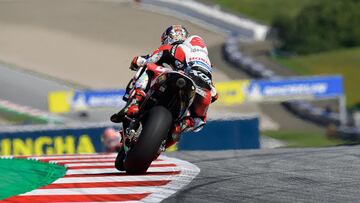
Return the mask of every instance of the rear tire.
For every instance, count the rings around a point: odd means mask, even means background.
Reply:
[[[166,138],[171,126],[172,122],[172,115],[169,110],[164,107],[160,106],[154,106],[148,113],[143,123],[142,122],[143,128],[138,140],[134,147],[129,150],[125,158],[124,164],[126,172],[130,174],[145,174],[154,158],[157,154],[159,149],[162,142]]]

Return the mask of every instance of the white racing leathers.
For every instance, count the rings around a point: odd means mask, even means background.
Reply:
[[[215,87],[213,86],[212,79],[212,65],[208,56],[208,51],[203,39],[199,36],[195,35],[193,35],[188,38],[180,45],[183,49],[184,50],[188,67],[193,69],[192,72],[193,73],[197,75],[209,85],[211,89],[211,96],[214,97],[218,94],[217,93]],[[193,67],[197,67],[196,69]]]
[[[202,128],[206,121],[208,107],[213,99],[217,94],[212,82],[212,66],[210,60],[208,56],[208,51],[206,46],[203,40],[200,36],[194,35],[186,39],[180,46],[184,50],[187,64],[187,66],[184,71],[193,79],[197,86],[197,94],[191,107],[189,112],[190,116],[194,118],[194,122],[195,120],[193,131],[198,131]]]

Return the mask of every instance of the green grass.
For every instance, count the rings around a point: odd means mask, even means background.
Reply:
[[[263,132],[263,135],[282,141],[287,143],[287,147],[324,147],[335,146],[345,144],[347,143],[343,141],[336,139],[328,139],[326,136],[316,132],[310,132],[288,131],[265,131],[267,132]]]
[[[3,124],[7,124],[12,123],[10,121],[2,116],[1,115],[0,113],[0,125]]]
[[[2,111],[4,110],[0,108],[0,115],[1,119],[5,121],[6,123],[13,124],[45,124],[48,122],[34,117],[33,117],[23,114],[12,112],[6,111]]]
[[[326,52],[318,54],[314,54],[305,56],[297,56],[288,58],[284,58],[280,57],[275,58],[276,61],[286,67],[292,70],[294,73],[302,75],[311,75],[338,74],[344,77],[345,90],[347,98],[347,105],[352,106],[360,102],[360,87],[359,83],[360,77],[360,47],[356,48]]]
[[[42,116],[31,115],[26,113],[18,112],[16,111],[3,106],[0,106],[0,122],[4,121],[2,122],[9,124],[47,124],[50,122],[57,124],[61,124],[62,122],[61,118],[57,118],[55,117],[50,120],[52,118],[49,118]]]
[[[275,18],[279,15],[283,16],[294,17],[301,9],[301,8],[310,3],[322,0],[203,0],[204,2],[208,2],[220,5],[221,7],[242,15],[256,20],[266,24],[271,24]]]

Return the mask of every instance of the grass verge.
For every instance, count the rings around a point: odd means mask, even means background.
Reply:
[[[337,139],[329,139],[324,135],[320,133],[314,132],[310,132],[290,131],[266,131],[262,133],[265,136],[267,136],[287,143],[287,147],[291,148],[298,147],[325,147],[342,145],[346,144],[350,144],[350,143]]]
[[[20,113],[8,111],[0,108],[0,117],[8,123],[13,124],[44,124],[48,123],[47,121],[35,117]]]
[[[323,0],[201,0],[204,2],[220,5],[221,7],[246,17],[251,18],[263,23],[270,25],[274,20],[277,16],[281,16],[294,17],[304,6],[314,2],[321,1]]]

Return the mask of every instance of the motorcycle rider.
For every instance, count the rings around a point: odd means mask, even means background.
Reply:
[[[149,87],[151,80],[157,76],[156,70],[173,67],[177,71],[182,71],[191,76],[198,87],[198,91],[190,108],[187,116],[173,126],[171,133],[173,139],[166,143],[166,148],[172,145],[178,141],[182,132],[187,131],[199,131],[205,125],[206,121],[207,111],[209,104],[217,99],[217,94],[212,82],[212,78],[211,74],[212,68],[211,63],[208,57],[208,52],[205,44],[201,37],[195,35],[190,37],[187,30],[182,25],[172,25],[165,30],[161,37],[161,46],[150,55],[134,57],[130,66],[131,70],[137,71],[136,75],[128,84],[126,93],[123,99],[128,102],[121,111],[111,116],[111,121],[117,123],[122,122],[125,116],[133,117],[138,113],[140,104],[144,98]]]

